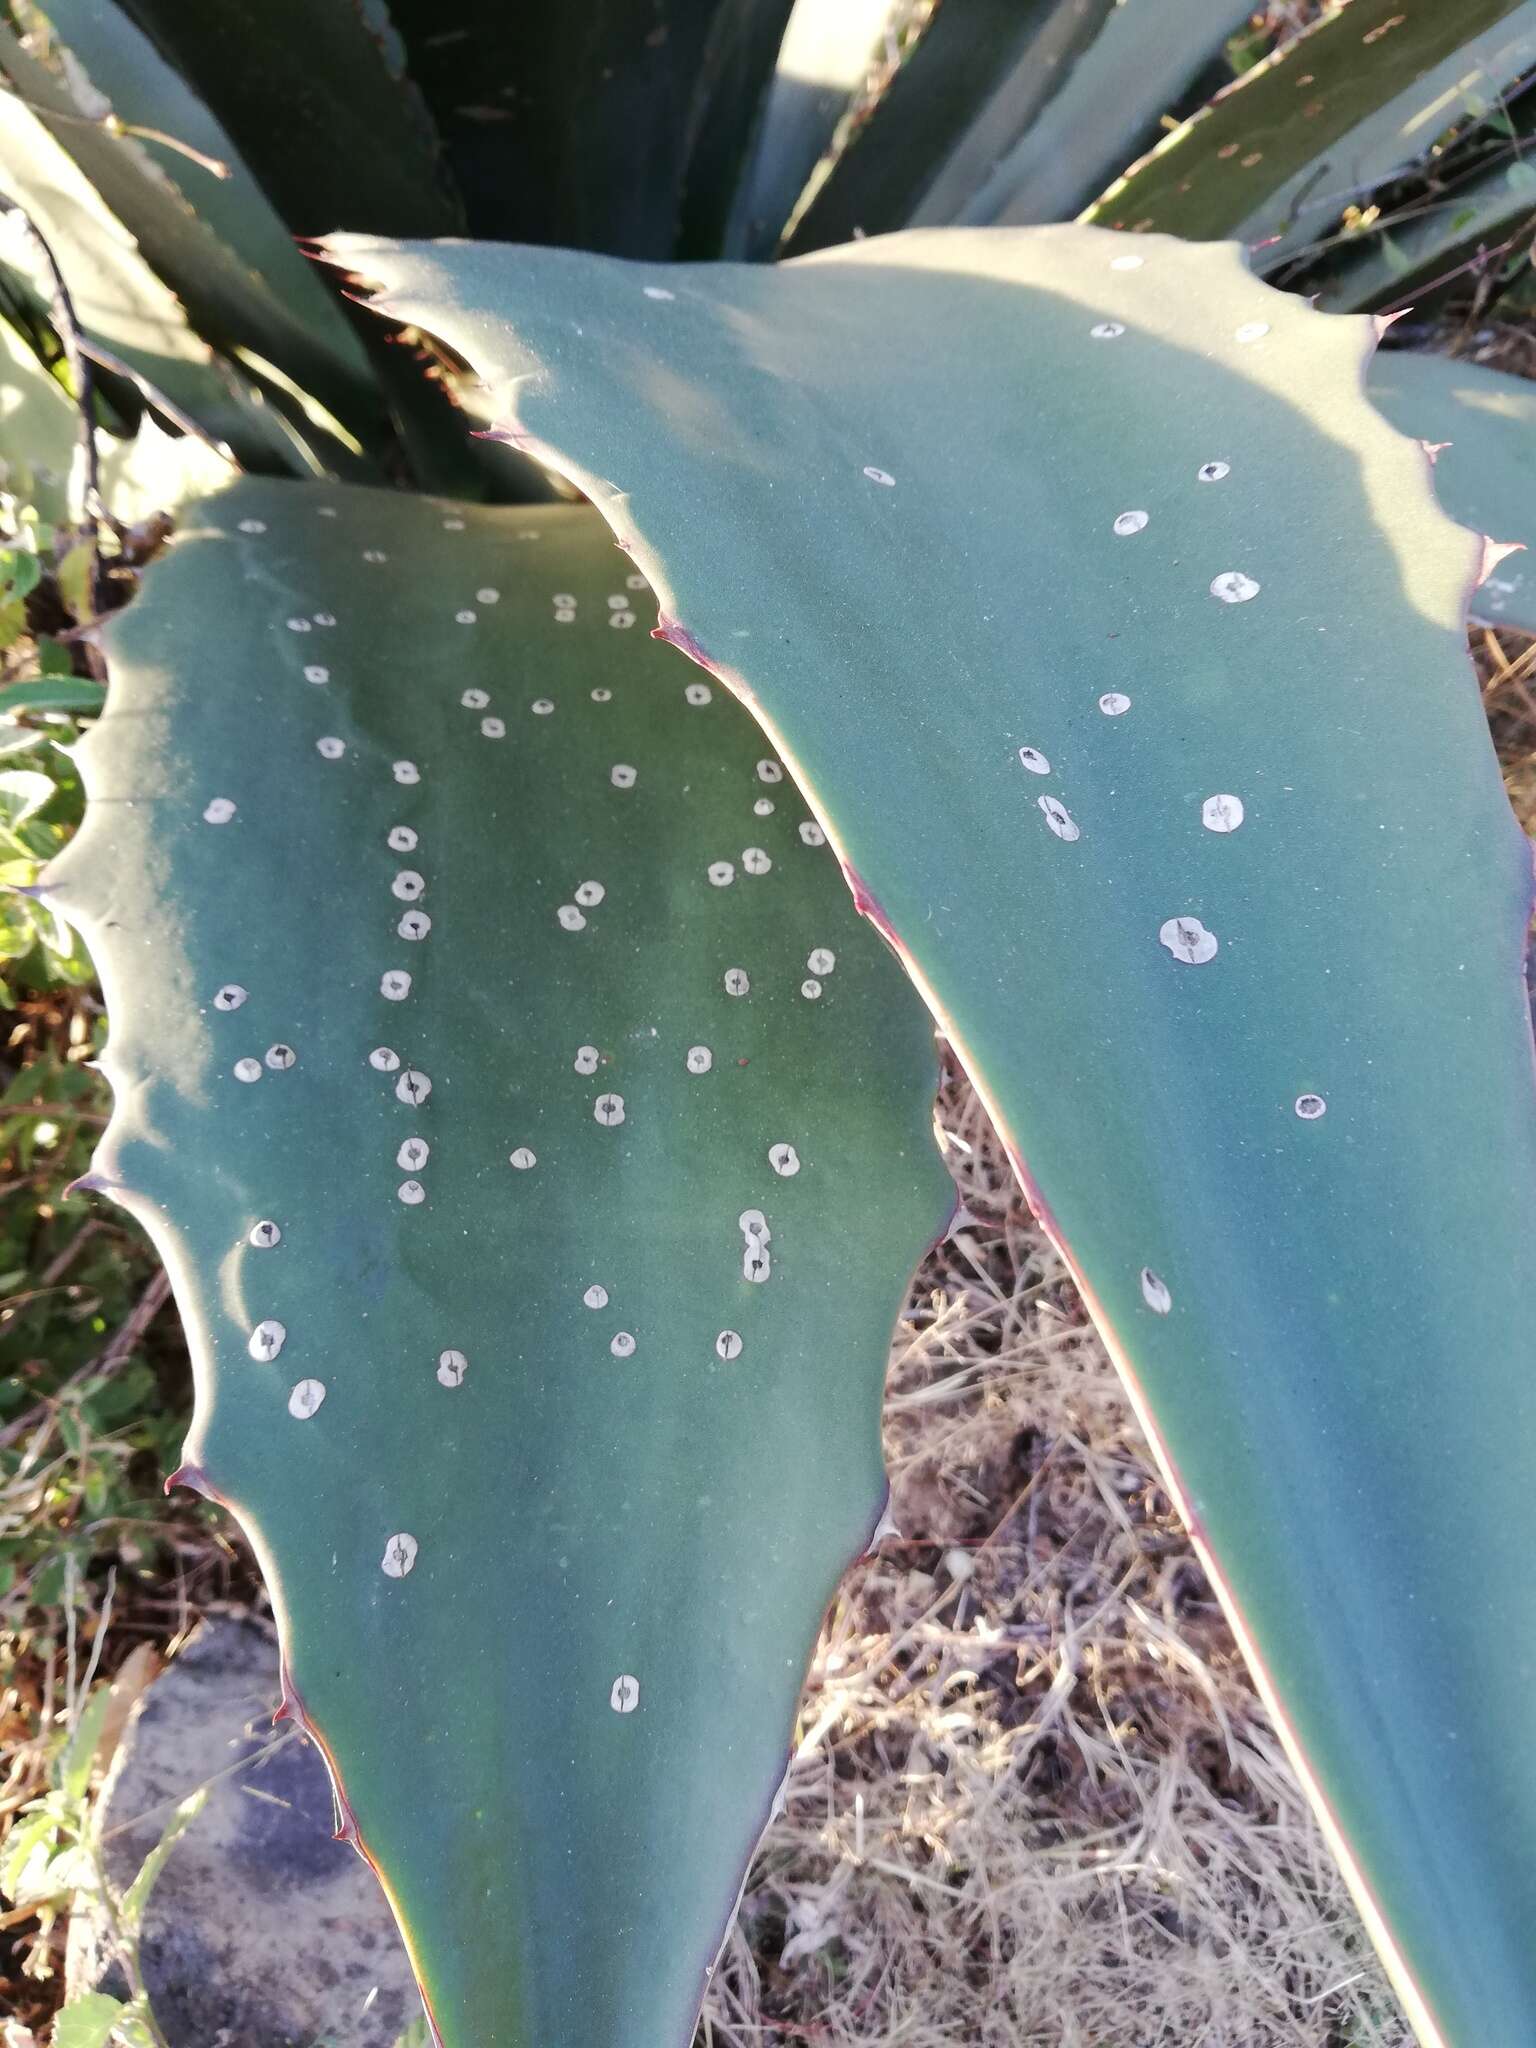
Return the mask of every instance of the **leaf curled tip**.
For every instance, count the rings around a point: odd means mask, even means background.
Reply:
[[[184,1462],[168,1475],[164,1482],[163,1490],[167,1496],[176,1488],[183,1487],[212,1500],[214,1496],[202,1467],[190,1462]]]
[[[95,1170],[89,1169],[66,1185],[61,1194],[66,1199],[82,1193],[92,1193],[111,1194],[118,1184]]]
[[[1451,441],[1432,441],[1421,439],[1420,445],[1431,465],[1435,464],[1440,453],[1454,445]]]

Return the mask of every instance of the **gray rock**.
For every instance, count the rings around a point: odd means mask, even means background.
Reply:
[[[108,1873],[119,1892],[127,1889],[180,1799],[207,1783],[208,1802],[174,1847],[151,1898],[142,1941],[142,1966],[156,2015],[170,2048],[389,2048],[422,2009],[392,1915],[371,1870],[349,1847],[334,1840],[330,1782],[319,1751],[299,1734],[269,1725],[279,1694],[278,1655],[269,1633],[249,1619],[209,1619],[141,1699],[128,1724],[100,1801]],[[92,1988],[126,1992],[102,1929],[88,1910],[75,1910],[70,1927],[68,1978],[71,1996]]]

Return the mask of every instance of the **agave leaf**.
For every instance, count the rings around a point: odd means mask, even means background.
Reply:
[[[991,168],[992,159],[1048,97],[1075,55],[1090,43],[1112,0],[944,0],[931,17],[873,109],[808,197],[785,237],[786,251],[794,255],[899,226],[919,212],[936,179],[942,189],[937,218]]]
[[[687,184],[704,210],[729,201],[729,174],[716,150],[732,135],[738,157],[750,137],[753,107],[768,78],[791,0],[675,0],[663,10],[644,0],[588,0],[580,7],[504,5],[504,0],[458,0],[446,21],[439,0],[393,0],[392,16],[465,196],[471,232],[484,237],[546,240],[659,258],[674,251]]]
[[[1453,518],[1519,550],[1489,569],[1472,600],[1473,614],[1488,623],[1536,634],[1536,401],[1536,383],[1471,363],[1403,352],[1381,352],[1372,361],[1367,389],[1374,404],[1396,428],[1437,447],[1434,476],[1437,495]]]
[[[1337,196],[1357,155],[1385,146],[1389,156],[1417,131],[1418,140],[1386,165],[1383,177],[1422,154],[1460,110],[1455,87],[1480,76],[1487,56],[1469,44],[1522,10],[1516,0],[1463,0],[1449,8],[1440,0],[1352,0],[1351,6],[1329,13],[1253,68],[1123,174],[1082,217],[1099,225],[1154,229],[1204,241],[1237,235],[1251,241],[1285,232],[1299,203],[1321,201],[1324,216],[1339,214],[1350,193]],[[1530,65],[1536,49],[1528,23],[1523,34],[1489,44],[1505,49],[1503,85]],[[1451,105],[1438,123],[1430,110],[1447,102]]]
[[[61,524],[71,516],[68,483],[77,455],[77,409],[67,393],[10,325],[0,319],[0,462],[5,490],[34,506],[50,523]],[[167,434],[147,414],[130,440],[101,428],[96,439],[106,508],[120,521],[128,525],[176,507],[188,496],[210,490],[233,479],[234,466],[196,437]]]
[[[192,331],[179,304],[149,268],[126,229],[38,119],[13,93],[0,91],[0,176],[9,195],[20,202],[47,240],[70,285],[77,316],[89,337],[105,345],[214,436],[256,465],[287,468],[295,462],[289,434],[252,395],[228,364],[221,362]],[[35,260],[28,242],[11,226],[0,253],[23,277],[35,282]]]
[[[1447,287],[1480,275],[1497,275],[1509,257],[1522,262],[1529,257],[1532,224],[1536,221],[1536,168],[1526,159],[1535,141],[1536,103],[1527,101],[1517,109],[1515,143],[1494,147],[1487,160],[1439,187],[1434,195],[1353,245],[1329,252],[1316,277],[1299,279],[1312,286],[1316,302],[1326,310],[1346,312],[1430,306]]]
[[[831,143],[852,97],[868,73],[889,30],[898,0],[796,0],[785,32],[744,177],[737,191],[723,253],[732,258],[762,259],[771,256],[798,199]]]
[[[91,798],[85,830],[48,876],[48,898],[88,934],[108,991],[115,1112],[95,1172],[150,1228],[171,1269],[199,1380],[185,1476],[229,1504],[255,1540],[281,1622],[288,1700],[331,1757],[348,1832],[382,1873],[447,2048],[681,2048],[784,1762],[803,1666],[824,1604],[882,1508],[878,1397],[902,1282],[951,1196],[929,1136],[931,1028],[876,936],[857,921],[820,833],[747,715],[646,636],[638,578],[589,507],[494,512],[390,494],[246,482],[188,512],[175,547],[108,632],[109,706],[79,752]]]
[[[336,258],[382,283],[387,311],[443,332],[505,398],[507,424],[588,489],[657,590],[666,634],[751,702],[829,830],[860,903],[890,936],[990,1105],[1022,1181],[1079,1275],[1423,2040],[1521,2039],[1536,1997],[1536,1786],[1524,1757],[1528,1688],[1503,1646],[1536,1630],[1526,1516],[1536,1432],[1536,1076],[1521,972],[1532,897],[1531,850],[1511,816],[1468,669],[1462,624],[1482,545],[1438,510],[1423,450],[1392,431],[1361,395],[1374,322],[1330,319],[1250,278],[1235,247],[1061,229],[911,232],[775,267],[643,268],[553,251],[345,245]]]
[[[383,410],[363,348],[320,279],[294,244],[220,130],[128,19],[115,9],[62,2],[49,13],[62,34],[71,22],[84,39],[64,49],[39,25],[27,42],[0,26],[0,67],[136,240],[145,258],[179,298],[203,333],[228,350],[242,345],[269,359],[360,431],[375,430]],[[109,119],[154,122],[207,153],[207,163],[102,125]],[[227,173],[220,177],[208,165],[216,159]],[[110,89],[122,79],[126,97]]]
[[[433,126],[379,23],[351,0],[218,0],[218,5],[186,5],[184,0],[120,0],[128,13],[227,133],[292,231],[312,236],[344,222],[399,231],[398,222],[410,220],[412,234],[452,233],[462,217],[444,184]]]
[[[968,223],[1030,225],[1078,215],[1154,136],[1159,118],[1222,51],[1227,39],[1253,12],[1246,0],[1121,0],[1059,88],[956,218]]]

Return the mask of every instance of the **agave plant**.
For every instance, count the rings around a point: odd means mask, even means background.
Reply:
[[[72,287],[67,314],[17,252],[4,282],[14,453],[58,492],[78,389],[55,359],[65,338],[96,366],[105,484],[182,500],[175,543],[103,638],[110,694],[82,754],[92,808],[44,893],[89,939],[109,996],[116,1109],[92,1182],[145,1220],[170,1265],[199,1379],[182,1479],[230,1505],[255,1543],[282,1623],[285,1702],[329,1756],[343,1829],[381,1873],[445,2048],[649,2048],[686,2037],[780,1775],[806,1649],[839,1571],[879,1530],[879,1380],[903,1283],[950,1201],[925,1133],[935,1022],[989,1106],[1030,1202],[1078,1276],[1421,2039],[1459,2044],[1529,2033],[1536,1790],[1523,1761],[1521,1666],[1488,1645],[1534,1624],[1522,1519],[1531,1444],[1536,1104],[1522,968],[1532,875],[1466,674],[1464,612],[1536,626],[1536,587],[1500,549],[1529,524],[1530,390],[1473,365],[1375,352],[1394,276],[1464,271],[1469,234],[1491,291],[1514,253],[1530,6],[1353,0],[1203,101],[1246,4],[943,0],[919,34],[852,0],[593,0],[581,11],[317,0],[13,0],[0,54],[7,190]],[[1489,193],[1397,224],[1360,203],[1413,175]],[[899,66],[872,104],[858,91],[881,35]]]

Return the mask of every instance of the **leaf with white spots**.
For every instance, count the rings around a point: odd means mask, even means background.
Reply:
[[[66,859],[113,973],[112,1061],[122,1094],[103,1168],[168,1244],[199,1370],[194,1462],[248,1524],[273,1577],[287,1671],[409,1927],[446,2040],[508,2035],[509,2048],[591,2048],[593,2012],[630,2007],[646,2040],[683,2038],[705,1952],[735,1895],[785,1750],[825,1590],[858,1548],[884,1485],[872,1428],[905,1275],[943,1216],[948,1188],[927,1136],[935,1062],[930,1034],[876,931],[856,914],[833,856],[800,832],[806,812],[747,712],[648,633],[597,629],[651,609],[648,592],[610,606],[628,572],[590,508],[540,507],[538,549],[514,547],[527,511],[458,508],[327,485],[333,518],[302,518],[308,487],[246,481],[230,494],[232,518],[197,514],[108,635],[112,706],[84,747],[91,820]],[[565,1863],[573,1822],[582,1843],[561,1899],[586,1962],[568,2030],[525,1918],[530,1873]],[[562,1611],[570,1706],[554,1740],[536,1646]],[[328,684],[272,692],[272,645],[325,648]],[[475,1981],[458,1980],[464,1859],[479,1858]],[[462,1684],[463,1615],[481,1642],[519,1646],[472,1688]],[[658,1594],[679,1556],[708,1551],[712,1569],[681,1609]],[[641,1984],[609,1930],[625,1915],[663,1969]],[[639,1768],[593,1804],[604,1748],[621,1734]],[[835,961],[836,1008],[799,995],[811,954]],[[659,1796],[708,1758],[709,1812]],[[773,1189],[784,1210],[776,1245],[737,1226]],[[645,1680],[641,1710],[621,1721],[604,1704],[617,1672]],[[262,518],[260,581],[244,573],[238,517]],[[513,1977],[530,1988],[531,2037],[501,2002]],[[337,624],[293,641],[280,620],[325,610]],[[239,818],[214,830],[200,812],[226,791]],[[430,1828],[445,1852],[431,1868],[410,1847]],[[657,1855],[678,1875],[658,1893],[647,1876]],[[705,875],[723,857],[737,879],[715,892]]]
[[[1216,1559],[1223,1595],[1255,1649],[1429,2035],[1518,2039],[1536,1998],[1519,1851],[1534,1815],[1510,1730],[1527,1714],[1517,1666],[1489,1652],[1536,1629],[1525,1538],[1530,1332],[1536,1326],[1536,1075],[1520,975],[1533,878],[1465,663],[1465,602],[1481,567],[1476,537],[1444,518],[1421,447],[1393,432],[1366,396],[1370,322],[1316,312],[1256,281],[1238,247],[1081,228],[949,229],[872,238],[784,263],[688,265],[688,318],[649,321],[635,342],[635,272],[622,261],[566,250],[342,242],[335,253],[386,290],[391,310],[469,359],[504,417],[596,502],[663,592],[667,629],[774,734],[858,901],[910,965],[949,1044],[985,1093]],[[750,1002],[703,1002],[673,1044],[711,1039],[712,1108],[750,1079],[734,1040],[786,1000],[809,1034],[832,1018],[798,995],[800,969],[763,954],[743,921],[771,889],[687,896],[690,914],[752,979]],[[770,1312],[789,1290],[799,1245],[796,1199],[817,1189],[832,1153],[781,1190],[785,1211],[769,1284],[743,1290]],[[1204,828],[1211,793],[1238,794],[1248,816],[1234,834]],[[1083,826],[1064,847],[1035,814],[1049,793]],[[1296,101],[1304,46],[1272,69],[1280,100]],[[1356,3],[1330,31],[1362,57]],[[1146,1261],[1172,1305],[1160,1314],[1137,1277]],[[1467,1600],[1464,1560],[1476,1556],[1487,1598]],[[1112,530],[1125,509],[1151,514],[1139,535]],[[879,489],[858,473],[887,463],[900,485]],[[1302,1090],[1326,1098],[1327,1115],[1294,1112]],[[1053,765],[1033,789],[1022,745]]]

